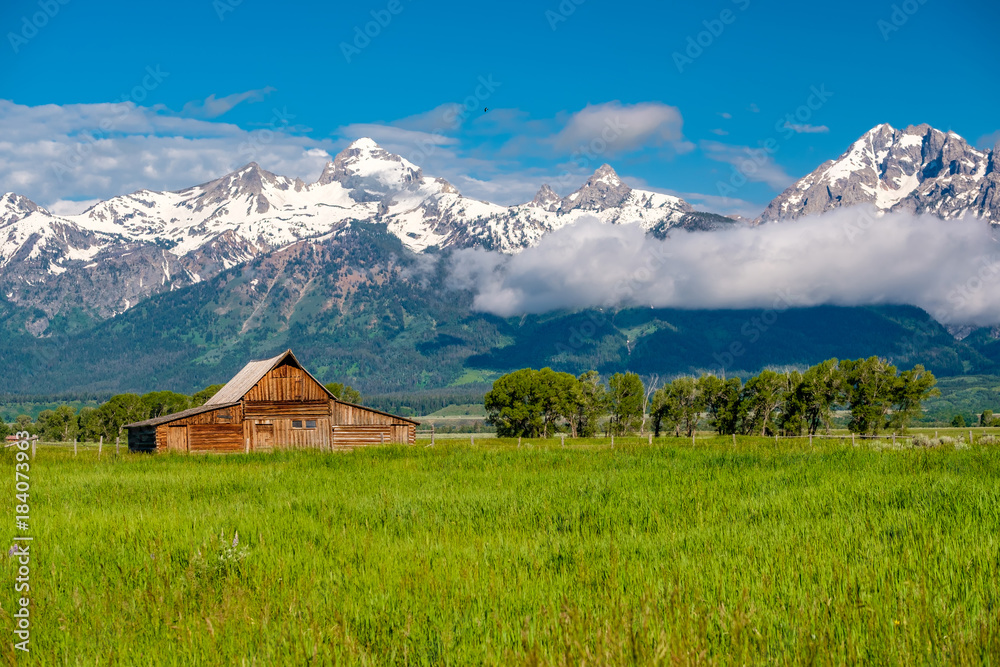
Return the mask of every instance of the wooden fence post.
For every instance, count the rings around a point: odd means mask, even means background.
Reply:
[[[611,448],[614,448],[614,433],[612,433],[611,436]]]
[[[892,443],[895,448],[896,442],[896,434],[895,431],[892,435]]]
[[[470,443],[473,448],[475,445],[475,434],[473,433],[471,434],[470,435]]]
[[[32,440],[32,459],[33,461],[36,455],[36,446],[38,438],[36,435]]]
[[[563,432],[561,435],[560,433],[561,441],[561,447],[565,447],[565,435]]]
[[[435,446],[435,427],[432,423],[431,440],[431,446]]]
[[[522,447],[521,446],[522,438],[520,435],[518,438],[518,448]]]
[[[970,428],[969,433],[969,445],[971,446],[973,443],[973,432]]]
[[[732,441],[734,448],[736,445],[736,436],[735,431],[732,435]]]
[[[117,457],[120,453],[120,437],[116,437],[116,443],[115,441],[116,447],[116,455]]]
[[[99,444],[98,457],[100,460],[102,451],[103,445],[103,434],[100,438]]]
[[[813,444],[813,436],[811,432],[809,435],[809,442],[811,448]]]

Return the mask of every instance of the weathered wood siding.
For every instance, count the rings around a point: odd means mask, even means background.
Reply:
[[[217,452],[221,453],[232,452],[244,452],[243,431],[242,424],[195,424],[187,426],[190,452]]]
[[[252,403],[248,402],[245,405],[245,414],[248,419],[257,418],[293,417],[324,418],[329,418],[329,405],[327,401],[277,402],[268,401]]]
[[[268,451],[272,449],[329,449],[331,445],[331,425],[328,417],[323,417],[312,420],[317,423],[314,429],[305,428],[306,419],[277,418],[264,420],[258,419],[253,420],[253,435],[251,445],[253,451]],[[294,421],[302,421],[302,428],[296,428],[292,426]]]
[[[303,370],[292,365],[286,363],[268,372],[244,397],[244,404],[257,403],[268,403],[310,401],[326,401],[329,396],[325,390]]]
[[[207,451],[198,448],[198,444],[194,439],[193,431],[189,428],[185,429],[186,435],[186,443],[184,447],[177,446],[179,433],[175,433],[174,437],[170,437],[170,429],[201,425],[226,425],[238,427],[240,434],[240,442],[243,443],[243,413],[242,406],[238,405],[228,408],[222,408],[156,426],[156,451],[166,451],[170,450],[183,451]],[[244,450],[241,445],[240,451]]]
[[[389,425],[399,422],[388,415],[338,401],[331,400],[331,410],[334,424],[338,426],[350,425],[354,426]]]
[[[259,452],[283,449],[353,447],[395,443],[415,444],[415,425],[407,420],[371,409],[344,403],[332,398],[324,388],[297,364],[293,356],[266,373],[243,396],[239,405],[211,410],[154,426],[130,428],[129,445],[137,450],[197,452]],[[264,369],[262,369],[231,391],[233,400]],[[308,422],[315,422],[314,428],[307,428]]]
[[[383,444],[415,444],[415,429],[414,425],[388,424],[386,425],[370,425],[364,426],[346,425],[334,425],[333,430],[333,447],[344,447],[375,446]]]

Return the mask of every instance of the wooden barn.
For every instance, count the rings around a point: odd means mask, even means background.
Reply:
[[[271,359],[250,362],[212,398],[203,406],[127,425],[129,450],[139,452],[255,452],[297,448],[335,449],[394,443],[415,444],[416,421],[338,400],[299,363],[292,351],[288,351]]]

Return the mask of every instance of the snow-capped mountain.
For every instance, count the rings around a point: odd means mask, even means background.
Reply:
[[[360,139],[339,153],[313,184],[270,173],[253,163],[213,181],[176,192],[140,191],[101,202],[79,215],[57,216],[13,192],[0,198],[0,288],[9,302],[37,307],[49,315],[64,311],[69,302],[102,318],[124,311],[146,296],[198,282],[235,265],[299,241],[323,239],[340,232],[353,221],[384,223],[411,250],[419,252],[429,247],[483,247],[512,254],[537,242],[542,235],[590,214],[608,223],[638,223],[647,229],[669,229],[694,213],[681,198],[627,187],[608,164],[603,166],[576,192],[562,199],[545,184],[531,203],[508,207],[464,197],[447,180],[425,176],[418,166],[381,148],[372,139]]]
[[[864,134],[838,159],[829,161],[796,183],[771,202],[757,222],[769,222],[827,211],[838,207],[862,204],[873,205],[879,212],[906,211],[932,214],[945,219],[973,216],[1000,225],[1000,144],[992,150],[978,151],[956,133],[939,131],[925,124],[898,130],[883,123]]]

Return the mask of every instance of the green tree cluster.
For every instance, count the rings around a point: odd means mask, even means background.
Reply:
[[[330,391],[335,397],[345,402],[357,404],[361,402],[361,393],[349,385],[337,382],[324,385],[326,389]]]
[[[651,405],[654,428],[658,433],[664,428],[691,436],[705,415],[710,426],[720,434],[770,435],[778,433],[793,434],[811,434],[830,429],[835,406],[846,407],[850,413],[849,429],[859,434],[877,434],[888,429],[901,433],[920,412],[922,402],[936,393],[934,376],[920,365],[901,373],[884,359],[873,357],[856,361],[831,359],[811,367],[804,374],[796,371],[785,373],[766,370],[748,380],[744,386],[738,379],[722,380],[713,376],[678,378],[655,392]]]
[[[609,409],[619,425],[632,424],[641,421],[642,383],[637,376],[626,378],[619,373],[611,378],[612,391],[607,391],[596,371],[589,371],[577,377],[547,368],[536,370],[528,368],[512,372],[496,380],[484,399],[489,423],[495,426],[499,437],[545,437],[560,432],[568,432],[574,437],[585,437],[595,435],[599,427],[599,420]],[[638,380],[638,404],[634,394],[636,386]]]
[[[856,360],[829,359],[802,372],[765,370],[743,383],[738,378],[722,379],[714,376],[680,377],[655,390],[648,402],[648,414],[657,437],[664,431],[689,437],[705,423],[719,434],[767,435],[815,433],[831,429],[835,408],[847,409],[850,414],[849,427],[858,434],[877,434],[888,429],[902,433],[921,410],[922,401],[937,393],[935,376],[919,365],[901,373],[885,359],[874,357]],[[621,435],[643,430],[649,392],[636,373],[617,373],[609,377],[606,388],[595,370],[576,377],[547,368],[536,370],[528,368],[509,373],[496,381],[484,401],[489,420],[501,437],[546,436],[560,431],[583,437],[596,434],[603,419],[606,432]]]

